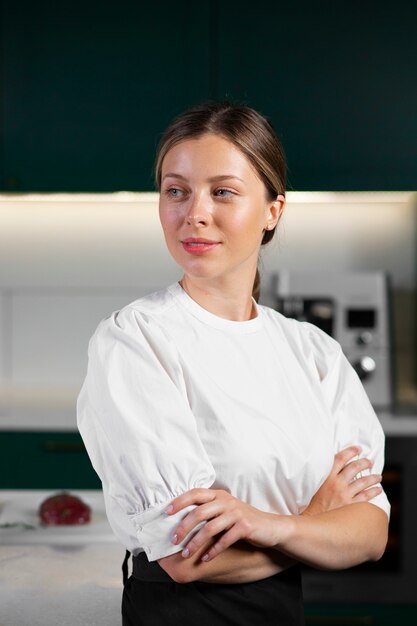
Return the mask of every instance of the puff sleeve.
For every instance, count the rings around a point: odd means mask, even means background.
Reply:
[[[77,402],[77,415],[78,427],[94,468],[101,479],[109,521],[119,539],[133,554],[145,551],[150,561],[178,552],[184,545],[173,545],[170,541],[171,534],[181,518],[194,507],[190,507],[172,516],[164,515],[164,510],[173,498],[194,487],[210,487],[215,479],[214,469],[198,435],[196,422],[189,406],[179,356],[173,343],[156,322],[133,307],[129,306],[100,323],[90,342],[87,374]]]
[[[385,439],[384,432],[362,384],[356,372],[344,354],[339,343],[322,330],[308,322],[300,322],[308,333],[313,349],[314,359],[321,383],[321,389],[333,420],[334,444],[334,454],[351,445],[360,445],[362,449],[361,456],[368,458],[373,461],[372,473],[382,474],[384,463],[384,451]],[[390,512],[390,505],[384,490],[369,502],[383,509],[389,518]]]

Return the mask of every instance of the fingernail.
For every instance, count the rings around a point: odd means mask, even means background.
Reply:
[[[172,504],[171,504],[163,511],[167,514],[171,513],[172,512],[174,508]]]
[[[172,535],[171,542],[175,544],[178,542],[178,536],[176,533]]]
[[[204,561],[208,561],[209,559],[209,555],[207,554],[205,554],[202,558],[201,560]]]
[[[190,553],[189,549],[187,548],[185,548],[182,552],[182,556],[185,558],[189,557]]]

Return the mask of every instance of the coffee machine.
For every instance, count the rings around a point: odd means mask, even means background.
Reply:
[[[392,407],[393,399],[392,339],[391,326],[389,277],[383,272],[332,273],[324,272],[313,273],[282,270],[273,276],[272,289],[270,304],[285,316],[313,323],[338,341],[362,382],[370,400],[375,409],[388,410]]]

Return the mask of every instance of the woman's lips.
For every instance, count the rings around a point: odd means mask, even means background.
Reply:
[[[207,240],[199,239],[188,239],[180,241],[185,251],[191,254],[196,255],[201,255],[206,253],[212,250],[218,246],[219,242]]]

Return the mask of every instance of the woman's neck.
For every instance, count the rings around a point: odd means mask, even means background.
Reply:
[[[184,291],[196,302],[205,309],[211,313],[219,317],[233,321],[246,321],[255,318],[257,315],[256,308],[253,302],[252,295],[252,283],[243,286],[239,284],[230,285],[215,283],[198,279],[195,279],[185,275],[179,282]]]

